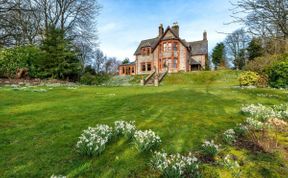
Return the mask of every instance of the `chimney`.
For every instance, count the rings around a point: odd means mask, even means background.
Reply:
[[[207,34],[206,29],[203,33],[203,41],[207,41]]]
[[[172,29],[177,36],[179,37],[179,26],[177,22],[174,22],[172,28]]]
[[[160,23],[159,30],[159,37],[161,37],[163,35],[164,31],[163,25],[161,24]]]

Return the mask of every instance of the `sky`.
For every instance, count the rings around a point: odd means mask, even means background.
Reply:
[[[115,57],[120,60],[122,60],[127,57],[132,61],[136,60],[133,54],[142,40],[156,37],[158,34],[158,26],[163,23],[164,29],[168,26],[172,26],[173,22],[178,22],[180,29],[180,38],[184,39],[187,41],[196,41],[202,39],[204,30],[206,30],[208,34],[208,41],[209,51],[219,42],[223,41],[226,35],[218,32],[230,33],[239,28],[240,24],[233,24],[227,25],[225,24],[232,21],[231,14],[232,5],[229,3],[234,0],[97,0],[102,5],[102,9],[98,19],[98,27],[99,47],[108,57]]]

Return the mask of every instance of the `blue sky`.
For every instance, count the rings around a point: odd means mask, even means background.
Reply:
[[[188,41],[194,41],[201,40],[202,38],[203,31],[206,30],[208,34],[209,50],[213,48],[217,42],[221,42],[225,37],[225,35],[216,32],[231,32],[240,27],[238,24],[227,25],[223,24],[231,21],[230,12],[231,7],[230,0],[99,0],[99,3],[103,6],[98,22],[99,47],[107,56],[116,57],[121,60],[128,56],[132,62],[135,58],[133,54],[141,40],[156,37],[158,33],[158,27],[161,22],[165,29],[168,25],[172,26],[173,22],[178,22],[180,29],[180,37],[185,39]]]

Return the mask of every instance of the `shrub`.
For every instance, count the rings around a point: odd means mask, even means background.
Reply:
[[[249,86],[256,85],[260,77],[259,76],[257,73],[249,71],[241,73],[238,79],[240,83],[240,86]]]
[[[80,83],[83,84],[88,85],[92,85],[94,78],[94,76],[93,75],[89,73],[86,73],[80,77]]]
[[[128,121],[130,122],[122,121],[116,121],[114,122],[115,128],[114,126],[115,130],[115,134],[118,135],[123,135],[129,139],[131,139],[133,136],[136,130],[135,121]]]
[[[263,123],[252,118],[247,118],[245,122],[246,125],[248,129],[247,136],[248,140],[250,141],[260,149],[266,152],[272,152],[277,145],[277,141],[274,136],[269,135],[269,132],[268,132],[271,127],[271,125],[267,123]]]
[[[223,134],[223,141],[228,144],[231,144],[236,141],[236,137],[235,132],[233,129],[230,129],[226,130]]]
[[[99,155],[105,150],[105,146],[110,139],[112,135],[112,130],[109,126],[105,125],[99,125],[94,128],[90,127],[88,129],[84,130],[80,137],[79,136],[79,141],[77,142],[76,147],[77,151],[82,155],[90,156]]]
[[[98,85],[102,84],[107,81],[109,80],[110,76],[107,74],[99,74],[93,75],[89,73],[87,73],[83,74],[80,78],[80,82],[81,84],[90,85]]]
[[[161,140],[159,136],[155,134],[156,133],[151,130],[147,130],[143,131],[136,131],[134,135],[135,143],[137,149],[141,152],[147,151],[152,149],[158,146],[161,142]]]
[[[38,48],[34,46],[19,46],[21,47],[17,47],[5,49],[0,51],[0,77],[4,77],[15,78],[17,69],[24,68],[28,68],[28,73],[30,77],[34,77],[37,76],[38,71],[35,66],[37,62],[42,61],[43,57],[43,52]]]
[[[285,62],[283,62],[277,63],[272,66],[267,70],[267,74],[269,79],[269,85],[274,88],[288,88],[288,60]]]
[[[262,75],[265,74],[266,74],[266,70],[274,64],[280,62],[287,60],[288,56],[288,54],[277,54],[279,55],[274,55],[268,56],[258,57],[253,60],[248,62],[249,63],[245,66],[245,70],[248,71],[252,71]]]
[[[166,154],[168,153],[162,152],[155,152],[155,153],[152,159],[152,164],[153,168],[160,171],[164,177],[172,178],[189,177],[199,177],[200,175],[198,170],[199,166],[198,159],[195,157],[191,155],[191,153],[190,152],[188,156],[183,156],[179,154],[171,155]]]
[[[202,145],[202,153],[206,156],[210,157],[210,158],[214,159],[214,158],[219,152],[219,147],[220,145],[215,144],[213,140],[209,141],[206,140]]]

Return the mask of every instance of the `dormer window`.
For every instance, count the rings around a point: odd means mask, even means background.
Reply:
[[[149,47],[145,47],[141,49],[141,52],[142,56],[149,55],[150,55],[151,51],[151,48]]]

